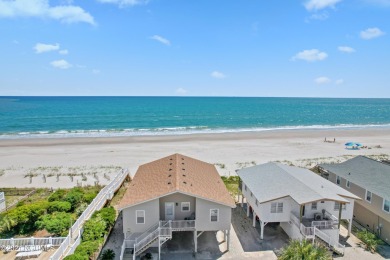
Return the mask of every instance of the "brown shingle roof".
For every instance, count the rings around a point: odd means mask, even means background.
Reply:
[[[179,154],[174,154],[167,157],[139,166],[139,167],[130,185],[120,203],[118,208],[122,209],[176,192],[181,192],[193,196],[226,205],[231,207],[235,207],[234,201],[227,190],[214,165]]]

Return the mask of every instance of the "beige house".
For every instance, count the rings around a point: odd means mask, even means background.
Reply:
[[[241,181],[240,188],[243,195],[243,202],[246,201],[246,208],[248,217],[252,214],[253,222],[253,226],[256,226],[256,218],[259,219],[261,231],[260,238],[263,239],[264,233],[264,227],[269,223],[280,223],[280,227],[285,231],[290,238],[295,239],[311,239],[320,238],[337,252],[343,253],[345,247],[339,243],[339,234],[340,220],[345,218],[349,223],[349,232],[351,231],[354,203],[360,198],[353,194],[326,180],[320,176],[306,169],[289,166],[279,163],[270,162],[265,164],[255,166],[242,169],[237,171]]]
[[[319,169],[323,176],[330,181],[364,199],[355,203],[354,212],[354,220],[368,229],[380,236],[385,242],[390,243],[390,165],[362,156],[358,156],[354,158],[339,164],[320,164]]]
[[[179,154],[175,154],[164,158],[142,165],[138,169],[119,206],[123,216],[123,230],[125,238],[122,247],[122,258],[125,248],[132,248],[134,258],[150,247],[158,247],[160,253],[162,244],[171,238],[176,232],[189,231],[193,232],[194,246],[194,251],[197,252],[197,239],[204,231],[224,231],[228,250],[229,248],[231,217],[231,209],[235,207],[235,203],[227,190],[214,165]]]

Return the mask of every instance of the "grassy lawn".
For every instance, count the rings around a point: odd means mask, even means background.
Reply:
[[[233,198],[235,198],[238,194],[242,194],[241,193],[239,190],[239,177],[237,176],[231,176],[229,177],[223,176],[221,177],[224,182],[225,185],[227,189]]]

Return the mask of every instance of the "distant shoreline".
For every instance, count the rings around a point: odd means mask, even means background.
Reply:
[[[232,134],[249,133],[270,132],[293,131],[342,131],[347,130],[390,129],[390,124],[385,124],[381,125],[338,125],[334,126],[328,125],[298,126],[290,126],[255,128],[217,128],[213,129],[202,126],[179,127],[148,129],[127,129],[119,131],[113,130],[63,130],[52,132],[46,131],[28,132],[24,132],[12,134],[0,133],[0,142],[3,140],[19,140],[42,139],[61,139],[84,138],[117,138],[140,137],[152,137],[175,136],[185,136],[215,134]]]

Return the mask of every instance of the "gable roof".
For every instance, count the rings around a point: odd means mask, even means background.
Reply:
[[[368,158],[364,156],[358,156],[342,163],[336,164],[320,164],[319,166],[324,169],[337,175],[349,181],[382,197],[383,198],[390,199],[390,165]]]
[[[227,190],[214,165],[179,154],[174,154],[164,158],[139,166],[139,167],[133,179],[119,205],[120,209],[126,208],[132,206],[167,195],[172,193],[179,192],[192,196],[211,201],[234,208],[235,202]]]
[[[242,169],[237,172],[240,177],[261,204],[262,203],[289,196],[299,204],[303,204],[323,200],[329,200],[347,203],[350,203],[346,198],[360,199],[357,196],[345,190],[331,182],[312,172],[306,169],[284,165],[280,163],[272,162]]]

